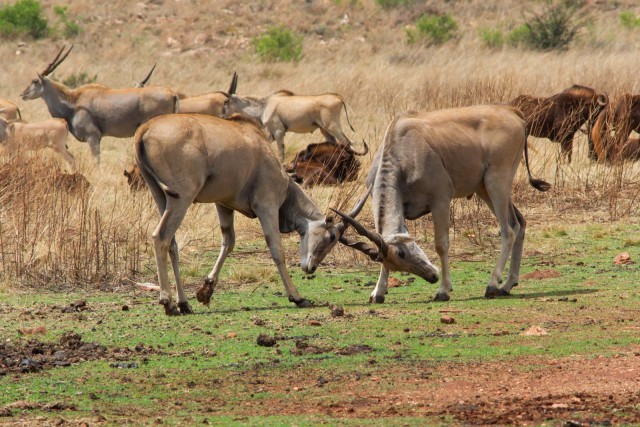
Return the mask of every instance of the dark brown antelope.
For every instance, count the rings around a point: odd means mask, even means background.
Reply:
[[[546,98],[535,97],[528,95],[521,95],[511,101],[510,105],[519,108],[524,114],[528,134],[535,137],[546,138],[561,145],[561,152],[566,159],[571,162],[574,135],[586,121],[587,125],[587,134],[590,135],[592,124],[600,112],[608,104],[608,98],[606,94],[597,92],[591,88],[579,85],[574,85],[561,92]],[[589,155],[593,157],[593,145],[590,137],[588,138],[589,146]]]

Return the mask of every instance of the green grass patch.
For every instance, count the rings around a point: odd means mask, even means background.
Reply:
[[[152,425],[158,419],[167,425],[212,423],[218,425],[315,425],[322,423],[349,425],[386,425],[372,414],[370,420],[318,413],[271,415],[268,408],[276,402],[299,401],[302,406],[344,404],[345,390],[339,384],[348,380],[353,391],[383,394],[397,390],[396,382],[413,375],[430,375],[430,368],[499,362],[525,372],[539,368],[517,362],[529,357],[539,361],[567,357],[608,357],[639,343],[634,308],[640,304],[636,265],[616,266],[611,261],[639,225],[566,226],[537,230],[532,226],[528,234],[520,284],[509,298],[485,299],[482,295],[497,254],[490,250],[478,260],[470,261],[451,255],[453,290],[451,302],[435,303],[431,299],[437,287],[403,274],[394,274],[401,286],[390,289],[384,305],[370,305],[367,301],[378,272],[373,264],[362,270],[324,267],[311,277],[291,268],[292,277],[300,292],[317,303],[312,309],[296,309],[285,299],[280,281],[264,280],[269,275],[267,263],[249,263],[231,254],[209,308],[192,302],[196,315],[167,318],[157,300],[159,295],[132,287],[122,292],[7,292],[0,294],[0,334],[6,343],[26,343],[31,339],[56,343],[65,332],[77,332],[86,343],[97,342],[110,350],[110,359],[89,361],[35,373],[0,375],[0,408],[15,402],[29,402],[27,409],[13,409],[13,415],[23,420],[46,419],[84,419],[100,414],[108,424]],[[439,424],[444,418],[397,417],[392,421],[409,425]],[[87,311],[63,313],[62,309],[78,299],[87,300]],[[17,330],[45,326],[46,334],[20,336]],[[260,333],[276,338],[276,346],[266,347],[256,343]],[[56,401],[71,406],[58,414],[42,409]],[[136,369],[118,369],[110,366],[116,360],[138,363]],[[454,324],[441,324],[442,309],[456,319]],[[331,305],[342,305],[345,316],[331,316]],[[539,337],[525,334],[534,325],[547,333]],[[546,278],[536,278],[535,272],[552,270],[558,273]],[[197,284],[187,283],[189,295],[193,295]],[[593,251],[594,241],[609,249]],[[376,377],[385,372],[398,372],[396,376]],[[239,244],[238,253],[254,247]],[[135,348],[151,349],[142,353]]]

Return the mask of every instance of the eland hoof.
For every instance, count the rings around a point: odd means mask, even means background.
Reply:
[[[160,300],[160,304],[164,306],[165,314],[168,316],[178,316],[181,314],[176,305],[176,304],[171,301],[164,300]]]
[[[495,298],[495,297],[500,295],[500,289],[496,287],[487,287],[485,293],[485,298]]]
[[[210,302],[213,291],[213,287],[211,281],[205,279],[205,283],[197,290],[196,295],[197,300],[203,305],[208,306]]]
[[[434,297],[433,301],[444,302],[448,301],[450,300],[450,296],[447,294],[438,292]]]
[[[307,299],[303,298],[299,300],[295,300],[292,296],[289,296],[289,301],[295,303],[298,308],[308,308],[313,307],[313,303]]]
[[[510,291],[505,290],[504,288],[500,288],[499,291],[499,296],[510,296]]]
[[[194,313],[190,306],[188,302],[184,301],[186,302],[179,302],[178,305],[179,310],[181,314],[185,315],[186,314],[192,314]]]
[[[372,304],[383,304],[385,301],[385,297],[384,295],[380,296],[376,295],[372,295],[371,297],[370,295],[369,303]]]

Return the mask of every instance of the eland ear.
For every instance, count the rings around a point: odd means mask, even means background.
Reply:
[[[334,223],[334,218],[330,216],[327,216],[325,219],[325,224],[328,225],[333,225]]]

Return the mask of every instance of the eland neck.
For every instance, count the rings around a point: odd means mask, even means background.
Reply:
[[[247,97],[246,99],[249,103],[248,107],[243,108],[242,113],[250,118],[262,123],[262,116],[264,112],[266,103],[266,99],[259,99],[251,97]]]
[[[383,155],[379,164],[372,191],[373,211],[375,223],[376,231],[384,238],[400,233],[406,233],[403,202],[398,186],[399,176],[398,178],[399,171],[395,161],[387,156]]]
[[[76,96],[73,90],[62,84],[49,80],[48,79],[44,85],[42,97],[45,102],[52,117],[65,119],[70,123],[75,111],[75,100]]]
[[[279,210],[279,227],[281,232],[286,233],[296,230],[301,236],[306,233],[310,222],[324,219],[323,214],[313,202],[293,180],[289,179],[286,198]]]

